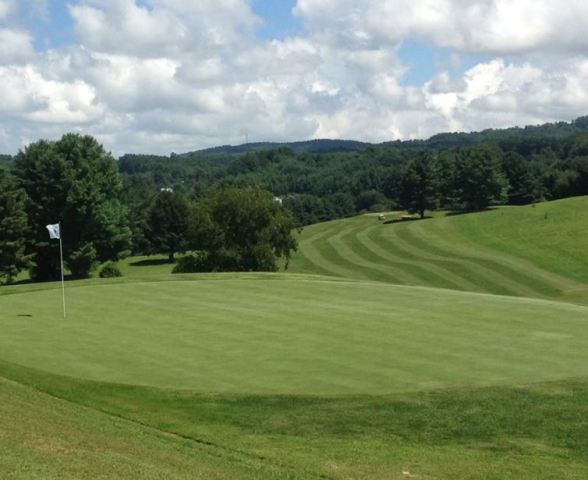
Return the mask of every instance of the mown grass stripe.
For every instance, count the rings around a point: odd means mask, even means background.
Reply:
[[[301,245],[300,250],[309,262],[314,266],[312,271],[323,274],[344,277],[348,277],[350,273],[349,270],[339,268],[337,264],[334,264],[326,260],[324,251],[329,249],[326,241],[332,234],[333,230],[340,228],[336,222],[331,222],[329,230],[314,233],[310,238],[304,240],[304,245]],[[296,264],[295,260],[293,263]],[[299,267],[297,266],[299,272]]]
[[[380,271],[389,272],[398,277],[402,278],[405,284],[414,284],[419,282],[420,278],[419,274],[408,268],[405,262],[391,262],[385,261],[372,251],[366,248],[357,240],[358,236],[366,227],[355,227],[351,230],[341,231],[335,238],[351,252],[357,260],[364,265],[368,265]]]
[[[477,285],[473,282],[462,276],[456,274],[443,264],[434,263],[427,260],[422,260],[395,245],[391,248],[385,248],[381,241],[374,240],[374,232],[382,232],[382,227],[371,227],[364,230],[357,235],[357,240],[365,249],[370,251],[379,261],[389,263],[397,263],[404,258],[405,260],[401,263],[408,269],[415,269],[421,273],[420,278],[425,280],[432,285],[440,287],[446,287],[448,281],[451,288],[473,291],[477,290]],[[443,280],[440,284],[435,282],[435,278],[427,274],[427,270]]]
[[[450,239],[439,234],[442,230],[436,227],[440,226],[430,221],[430,225],[414,225],[411,230],[407,229],[405,233],[410,236],[410,242],[416,239],[420,242],[426,241],[431,244],[431,249],[441,254],[460,258],[470,262],[476,263],[503,276],[511,285],[518,284],[517,290],[520,295],[532,296],[537,295],[554,295],[560,292],[559,284],[548,282],[529,272],[529,267],[518,263],[511,265],[505,255],[489,255],[484,253],[484,248],[478,246],[471,249],[466,242],[460,242],[460,252],[456,252],[455,243],[452,244]]]
[[[420,227],[412,225],[411,228],[402,228],[395,231],[395,236],[406,244],[422,249],[432,255],[468,264],[488,285],[488,291],[499,294],[526,296],[540,296],[547,292],[538,286],[532,278],[494,260],[476,256],[466,256],[454,250],[452,246],[447,244],[427,231],[422,231]]]
[[[439,256],[432,253],[430,248],[407,241],[400,236],[397,231],[389,229],[379,229],[374,235],[374,241],[378,242],[387,248],[393,249],[397,252],[402,252],[411,258],[422,262],[426,262],[440,266],[453,274],[461,277],[475,285],[474,291],[488,292],[501,295],[515,295],[517,292],[505,286],[501,278],[497,278],[493,271],[489,271],[481,268],[477,265],[458,259],[450,257]]]
[[[390,270],[363,259],[359,256],[343,241],[342,237],[349,231],[349,227],[346,229],[342,229],[334,235],[326,239],[326,243],[330,246],[328,259],[354,272],[360,273],[362,278],[370,280],[384,281],[392,283],[406,284],[407,282],[403,277],[401,272],[390,272]]]
[[[343,277],[388,281],[379,274],[370,273],[366,268],[375,268],[380,272],[386,268],[398,276],[403,272],[405,284],[423,285],[517,296],[557,298],[582,304],[588,304],[588,269],[582,267],[588,264],[588,238],[585,227],[588,222],[588,196],[529,206],[502,208],[480,213],[435,218],[417,222],[385,224],[376,221],[372,214],[310,227],[307,232],[322,232],[320,239],[313,239],[312,248],[320,253],[311,259],[320,270],[313,270],[313,264],[292,262],[293,271],[325,273],[326,268],[336,270],[337,275]],[[343,246],[347,248],[343,257],[348,255],[349,250],[362,260],[354,259],[362,267],[355,273],[348,262],[343,262],[332,251]],[[311,249],[304,232],[299,245],[304,256]],[[335,247],[325,245],[331,236],[340,238]],[[340,231],[352,227],[341,238]]]
[[[441,218],[439,221],[427,226],[429,230],[444,239],[446,244],[461,243],[464,252],[488,257],[492,259],[497,259],[501,262],[510,266],[516,270],[525,271],[533,278],[543,281],[548,288],[564,290],[578,288],[584,285],[554,272],[539,268],[524,258],[513,255],[514,251],[521,249],[517,244],[519,238],[521,243],[527,249],[532,248],[532,243],[527,237],[523,237],[513,234],[509,243],[501,242],[497,235],[486,235],[480,230],[478,222],[448,222]],[[540,259],[553,256],[556,264],[560,261],[564,261],[570,254],[567,250],[554,243],[547,253],[545,248],[539,249],[536,256]],[[475,225],[476,243],[472,242],[471,237],[466,235],[467,225]],[[489,248],[484,243],[492,243],[493,247],[499,244],[504,251]],[[576,262],[587,262],[580,256],[576,256]],[[519,232],[515,224],[511,232]]]
[[[351,262],[344,258],[329,241],[332,238],[341,230],[342,226],[336,222],[332,222],[333,224],[331,229],[318,235],[313,235],[311,240],[304,243],[300,248],[305,250],[308,258],[324,272],[328,272],[333,275],[349,278],[356,278],[368,280],[372,279],[394,283],[404,284],[404,281],[390,275],[374,274],[373,270],[357,267]],[[296,270],[300,271],[298,265]],[[310,242],[310,249],[308,246]]]

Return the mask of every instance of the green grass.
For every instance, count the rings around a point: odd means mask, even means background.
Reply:
[[[160,275],[166,275],[171,274],[175,264],[169,262],[167,255],[161,255],[137,256],[128,257],[117,262],[119,269],[124,277],[139,278],[143,278],[147,276]],[[22,271],[16,279],[20,284],[27,284],[31,283],[28,271]],[[94,278],[98,278],[101,265],[98,265],[96,269],[91,273]],[[66,278],[70,272],[65,268]]]
[[[345,479],[352,478],[405,479],[409,471],[414,479],[584,479],[588,474],[588,382],[570,381],[511,387],[454,389],[383,396],[354,395],[350,396],[217,395],[93,382],[56,376],[0,361],[0,375],[33,386],[34,390],[0,379],[0,437],[2,478],[41,478],[45,479],[82,478],[250,478]]]
[[[190,478],[403,479],[588,479],[588,196],[526,207],[508,207],[471,215],[441,216],[417,222],[382,224],[370,215],[306,227],[288,274],[228,274],[170,275],[172,267],[163,257],[135,257],[121,262],[122,278],[67,282],[68,318],[61,318],[60,284],[29,284],[0,288],[0,479]]]
[[[522,207],[505,207],[474,214],[438,217],[419,221],[383,224],[373,214],[314,225],[305,228],[300,238],[300,249],[289,264],[292,272],[324,274],[343,277],[411,285],[417,285],[518,296],[552,298],[588,304],[588,197],[580,197]]]
[[[63,400],[0,377],[0,477],[7,480],[122,479],[136,478],[147,479],[169,479],[288,478],[290,473],[252,455],[244,455],[227,450],[222,451],[207,445],[112,415],[103,413],[92,407],[82,406],[75,402]],[[81,386],[73,383],[73,389]],[[69,393],[73,392],[71,383]]]
[[[56,373],[95,380],[176,388],[189,388],[204,392],[315,394],[386,393],[446,386],[539,381],[588,374],[588,308],[570,304],[364,282],[336,281],[281,275],[268,275],[228,278],[218,275],[198,280],[180,276],[184,281],[120,282],[68,288],[68,318],[61,318],[60,290],[56,288],[6,295],[2,299],[0,350],[2,359]]]

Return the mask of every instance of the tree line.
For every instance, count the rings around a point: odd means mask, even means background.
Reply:
[[[0,281],[12,281],[25,268],[39,281],[58,277],[58,243],[49,241],[44,225],[60,221],[64,230],[64,248],[67,264],[72,276],[86,277],[95,265],[134,254],[166,253],[174,262],[176,253],[193,252],[177,269],[198,270],[272,270],[285,263],[295,245],[290,232],[297,227],[363,212],[404,209],[425,217],[426,211],[441,208],[469,212],[501,204],[515,205],[588,194],[588,116],[571,122],[473,133],[439,134],[427,140],[370,144],[318,141],[279,145],[263,144],[241,148],[225,147],[169,156],[124,155],[117,161],[92,137],[69,134],[54,142],[36,141],[13,157],[0,155]]]
[[[196,252],[177,267],[177,271],[275,271],[297,246],[293,236],[294,223],[291,215],[267,192],[255,187],[220,186],[207,188],[198,198],[189,198],[181,193],[143,185],[145,211],[135,219],[116,161],[93,137],[67,133],[58,141],[50,142],[42,140],[29,145],[10,162],[9,168],[0,166],[0,283],[11,283],[22,270],[28,270],[32,279],[39,281],[56,279],[60,276],[59,243],[49,238],[46,225],[59,222],[61,226],[64,258],[73,278],[85,278],[100,263],[116,261],[133,253],[166,253],[173,262],[175,253]]]
[[[328,151],[328,142],[313,151],[303,150],[296,144],[234,154],[235,149],[225,148],[168,156],[125,155],[118,160],[129,205],[139,214],[145,209],[142,203],[145,191],[168,186],[192,198],[211,185],[255,185],[281,198],[285,207],[292,211],[296,224],[300,226],[369,211],[410,208],[414,201],[407,193],[415,175],[414,164],[426,158],[434,162],[431,174],[435,185],[432,205],[441,208],[464,210],[478,209],[493,204],[520,204],[588,194],[588,116],[569,123],[563,122],[535,127],[505,129],[471,133],[440,134],[423,141],[390,142],[377,145],[357,145],[354,151]],[[475,198],[481,192],[477,185],[488,187],[483,199]]]

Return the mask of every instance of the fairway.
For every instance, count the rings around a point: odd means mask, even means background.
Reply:
[[[541,297],[588,304],[588,196],[518,207],[506,207],[466,215],[444,216],[419,221],[392,223],[378,222],[375,215],[366,215],[312,225],[305,228],[300,237],[300,247],[290,263],[291,272],[309,273],[409,285],[419,285],[459,290],[527,297]],[[388,219],[397,218],[398,214],[388,214]]]
[[[588,309],[578,305],[432,289],[396,286],[373,282],[334,281],[302,276],[269,275],[217,276],[199,280],[138,282],[80,286],[68,289],[68,319],[61,318],[59,289],[48,289],[2,296],[0,351],[4,360],[58,374],[94,380],[194,390],[204,392],[298,394],[378,394],[449,386],[521,383],[588,375]]]

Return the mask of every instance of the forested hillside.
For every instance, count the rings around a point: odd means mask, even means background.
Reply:
[[[415,212],[437,207],[476,210],[492,204],[522,204],[588,194],[588,117],[582,117],[570,123],[563,122],[538,126],[468,133],[446,133],[437,135],[427,140],[390,142],[374,145],[353,142],[321,140],[288,144],[250,144],[237,147],[224,147],[168,156],[138,155],[124,155],[119,160],[119,169],[123,176],[127,202],[139,217],[144,210],[149,194],[163,188],[169,188],[195,198],[201,196],[208,186],[215,184],[236,185],[256,185],[282,199],[284,206],[292,210],[299,225],[354,215],[362,211],[375,211],[393,208],[406,208]],[[431,176],[432,198],[415,198],[415,194]],[[481,192],[486,198],[471,198]]]
[[[70,234],[64,244],[66,262],[74,277],[86,277],[98,262],[115,261],[130,254],[166,253],[172,261],[175,253],[205,252],[205,256],[192,258],[182,271],[239,270],[276,270],[278,257],[287,259],[296,246],[289,236],[292,228],[368,212],[398,209],[424,217],[438,208],[459,212],[484,210],[493,205],[519,205],[588,194],[588,116],[571,122],[470,133],[439,134],[428,140],[369,145],[354,141],[320,140],[287,144],[250,144],[239,147],[225,147],[169,156],[143,155],[124,155],[117,161],[93,138],[70,134],[55,142],[37,141],[13,157],[0,157],[0,209],[2,222],[0,277],[10,283],[25,268],[38,280],[57,278],[58,266],[52,253],[57,246],[46,243],[45,224],[60,222]]]
[[[9,167],[12,163],[13,158],[9,155],[0,155],[0,169],[3,165],[5,167]]]

